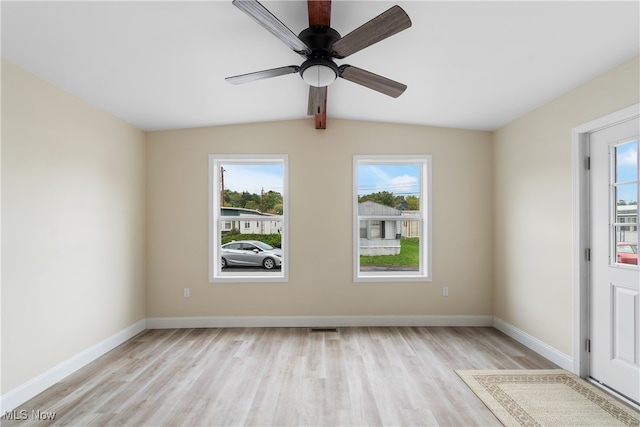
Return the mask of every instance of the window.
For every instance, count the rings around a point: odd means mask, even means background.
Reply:
[[[431,180],[430,176],[431,156],[425,155],[412,155],[410,156],[354,156],[354,180],[353,203],[354,231],[354,281],[431,281]]]
[[[235,155],[219,155],[211,154],[209,158],[209,177],[210,181],[209,202],[210,231],[209,240],[209,282],[282,282],[288,280],[287,223],[287,164],[288,160],[286,155],[263,155],[257,156]]]

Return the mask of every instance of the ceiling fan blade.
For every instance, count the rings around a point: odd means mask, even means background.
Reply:
[[[257,80],[275,77],[283,75],[297,73],[299,70],[299,66],[295,66],[287,66],[271,69],[254,72],[230,77],[225,78],[226,81],[230,83],[235,85],[240,84],[251,82]]]
[[[331,0],[308,0],[308,5],[309,27],[316,26],[321,26],[330,27],[331,9]]]
[[[337,58],[344,58],[369,46],[374,44],[408,28],[412,25],[410,18],[402,8],[396,5],[349,33],[333,44],[332,48],[333,56]]]
[[[365,70],[349,65],[342,65],[339,69],[339,77],[392,97],[397,98],[406,90],[407,86],[403,84]]]
[[[233,0],[232,4],[256,21],[260,25],[289,46],[293,50],[301,55],[305,55],[312,52],[307,45],[298,38],[299,37],[287,27],[261,4],[255,0]]]
[[[327,90],[327,87],[321,87],[309,86],[309,91],[308,108],[307,115],[319,115],[325,113],[325,102]]]

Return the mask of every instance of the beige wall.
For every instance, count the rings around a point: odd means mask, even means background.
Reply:
[[[145,318],[144,290],[145,157],[144,133],[18,68],[10,63],[2,61],[2,394],[43,373],[103,340]]]
[[[490,315],[492,311],[492,156],[491,133],[330,119],[327,130],[314,130],[312,118],[293,121],[148,133],[147,148],[148,216],[147,317],[197,316],[447,315]],[[208,278],[208,157],[210,153],[289,154],[290,283],[253,283],[209,284]],[[412,154],[432,154],[433,167],[433,282],[413,283],[354,283],[352,279],[352,164],[354,154]],[[183,298],[183,287],[191,288],[191,298]],[[449,286],[450,297],[442,297],[442,286]]]
[[[501,319],[568,355],[572,355],[572,294],[573,290],[572,265],[573,222],[572,199],[572,128],[639,102],[639,59],[635,58],[496,131],[493,138],[494,149],[495,237],[495,264],[494,315]]]

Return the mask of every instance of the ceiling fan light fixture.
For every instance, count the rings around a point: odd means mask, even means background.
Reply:
[[[303,63],[300,69],[300,75],[305,82],[311,86],[318,87],[324,87],[329,85],[335,81],[338,76],[338,67],[333,61],[323,58],[316,58],[307,60]]]
[[[329,67],[322,65],[313,65],[304,70],[302,77],[305,82],[312,86],[319,87],[324,87],[334,82],[337,77],[337,75],[333,69]]]

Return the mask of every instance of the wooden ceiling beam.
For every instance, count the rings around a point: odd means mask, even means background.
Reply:
[[[323,26],[330,27],[331,9],[331,0],[308,0],[308,4],[309,26]]]
[[[331,0],[308,0],[308,6],[309,26],[321,26],[330,27],[331,15]],[[323,99],[324,107],[321,113],[314,115],[316,129],[326,129],[326,117],[327,91],[325,91],[324,101]]]
[[[324,91],[324,95],[322,112],[314,115],[315,123],[315,128],[318,129],[326,129],[326,114],[327,100],[327,96],[328,88]]]

